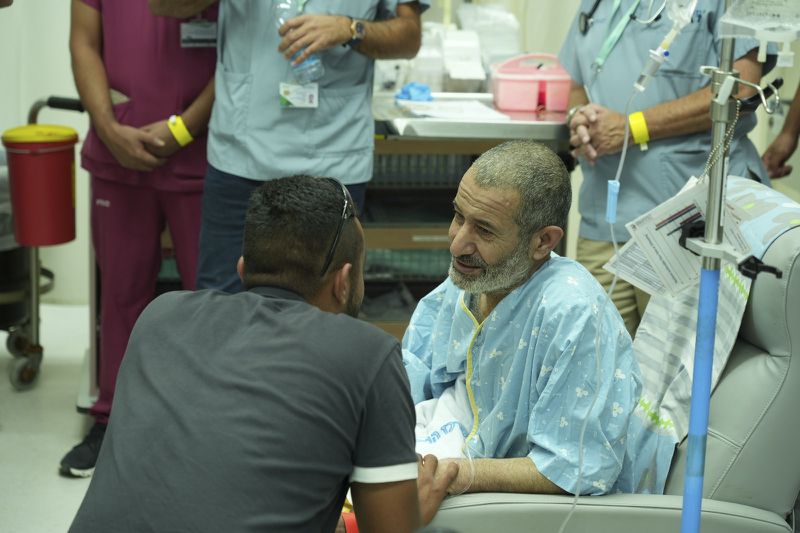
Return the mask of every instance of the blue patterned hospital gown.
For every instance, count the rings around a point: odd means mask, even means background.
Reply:
[[[639,370],[633,355],[630,338],[617,311],[593,277],[577,262],[554,255],[524,284],[507,295],[481,324],[475,321],[463,292],[448,279],[419,302],[403,341],[403,355],[415,404],[439,395],[465,373],[473,422],[467,440],[471,456],[494,458],[530,457],[541,474],[571,494],[577,490],[579,434],[597,390],[595,339],[598,325],[598,314],[602,313],[599,358],[600,369],[599,392],[588,421],[584,438],[580,493],[593,495],[617,491],[631,492],[633,488],[615,485],[625,460],[627,428],[641,389]]]

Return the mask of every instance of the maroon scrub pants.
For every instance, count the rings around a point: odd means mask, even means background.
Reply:
[[[138,187],[92,176],[91,228],[93,244],[100,277],[99,392],[99,396],[91,411],[97,422],[106,423],[111,409],[117,374],[133,327],[139,315],[154,296],[162,259],[161,234],[166,225],[169,229],[183,289],[194,290],[197,263],[202,191],[161,191],[151,187]]]

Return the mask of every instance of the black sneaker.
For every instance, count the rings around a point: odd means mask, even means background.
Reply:
[[[69,477],[77,477],[84,478],[89,477],[93,474],[101,445],[104,437],[107,425],[99,422],[94,424],[87,435],[82,442],[74,447],[65,455],[61,461],[59,471],[61,475]]]

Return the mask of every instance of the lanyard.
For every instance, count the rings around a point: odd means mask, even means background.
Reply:
[[[622,18],[608,35],[603,43],[599,52],[593,63],[593,65],[597,71],[601,70],[608,57],[620,38],[625,29],[632,19],[630,19],[639,5],[640,0],[634,0],[629,8],[624,14]],[[615,0],[609,19],[613,19],[620,7],[621,0]]]

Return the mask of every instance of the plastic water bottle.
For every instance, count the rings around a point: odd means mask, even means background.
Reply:
[[[301,84],[308,84],[321,78],[325,73],[324,66],[318,54],[312,54],[301,63],[296,65],[292,65],[292,74],[295,80]],[[300,14],[307,0],[280,0],[275,3],[274,12],[274,19],[278,29],[288,20]],[[302,49],[296,53],[292,59],[293,62],[302,52]]]

